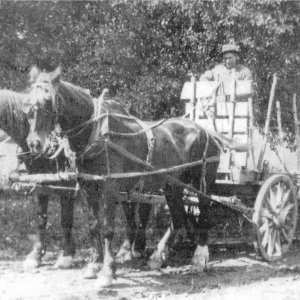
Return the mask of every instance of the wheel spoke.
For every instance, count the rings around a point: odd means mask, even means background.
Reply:
[[[290,203],[282,209],[280,213],[281,214],[285,214],[285,218],[287,214],[291,211],[292,211],[292,209],[296,206],[292,203]]]
[[[271,214],[276,214],[276,211],[273,205],[274,201],[274,198],[270,197],[266,197],[265,204],[266,204],[266,208],[270,211]]]
[[[281,232],[282,236],[286,242],[290,242],[290,239],[285,229],[283,228],[281,228]]]
[[[262,240],[262,245],[264,249],[267,245],[269,239],[269,235],[270,229],[268,225],[267,227]]]
[[[270,229],[269,239],[268,243],[267,254],[271,257],[273,253],[275,241],[275,233],[276,233],[274,229]]]
[[[275,252],[277,256],[281,256],[282,255],[281,242],[280,238],[280,234],[277,230],[276,232],[275,241],[275,251],[277,252]]]
[[[262,234],[268,229],[269,225],[268,221],[266,219],[265,221],[261,227],[259,229],[260,234]]]
[[[262,209],[261,213],[261,217],[264,218],[268,219],[272,219],[272,215],[267,208],[263,208],[265,209]]]
[[[283,196],[282,200],[281,209],[285,207],[286,204],[290,198],[291,192],[291,190],[288,190]]]
[[[282,201],[283,192],[284,186],[283,187],[280,181],[277,185],[277,191],[276,196],[275,207],[280,207],[280,204]]]
[[[274,198],[272,199],[276,198],[276,191],[274,191],[275,187],[275,186],[271,186],[270,189],[270,194],[271,198]]]

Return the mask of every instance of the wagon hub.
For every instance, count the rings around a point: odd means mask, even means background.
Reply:
[[[277,216],[273,216],[272,220],[273,220],[274,223],[276,228],[278,229],[283,228],[285,227],[286,219],[286,217],[287,213],[285,212],[280,212]]]
[[[287,219],[287,216],[290,211],[290,206],[289,206],[284,209],[281,210],[276,217],[273,217],[273,220],[276,227],[277,228],[279,229],[284,228],[288,225],[286,223]]]

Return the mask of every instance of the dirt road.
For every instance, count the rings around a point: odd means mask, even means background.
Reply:
[[[118,265],[117,278],[112,287],[98,291],[94,288],[94,280],[84,280],[82,276],[85,262],[86,252],[82,251],[78,257],[78,265],[71,270],[61,270],[53,269],[56,253],[47,253],[43,265],[33,273],[25,273],[22,268],[22,260],[0,260],[0,299],[28,299],[32,300],[43,299],[60,300],[83,299],[87,300],[98,299],[169,299],[205,300],[248,299],[296,300],[300,299],[300,243],[295,243],[287,257],[280,262],[270,263],[263,262],[251,251],[243,251],[218,249],[212,253],[208,271],[200,275],[193,273],[190,269],[187,250],[182,250],[173,256],[169,266],[157,271],[149,271],[144,262],[136,261],[130,265]]]

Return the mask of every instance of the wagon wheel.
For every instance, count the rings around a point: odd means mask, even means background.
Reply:
[[[292,242],[295,233],[297,222],[298,212],[298,208],[296,192],[292,182],[288,176],[279,174],[275,174],[267,179],[262,186],[257,196],[255,204],[255,210],[253,216],[253,220],[256,239],[254,243],[256,250],[259,251],[263,258],[268,261],[273,261],[281,259],[284,254],[288,251]]]

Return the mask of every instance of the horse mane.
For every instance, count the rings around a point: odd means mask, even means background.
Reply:
[[[26,96],[26,93],[20,93],[8,90],[0,90],[0,128],[4,131],[15,140],[18,144],[23,145],[23,143],[26,143],[26,138],[28,134],[29,130],[29,125],[26,117],[22,110],[22,103]]]
[[[86,111],[87,115],[92,115],[93,111],[93,99],[89,91],[89,90],[83,88],[78,86],[76,86],[71,83],[64,81],[60,80],[59,83],[57,92],[59,97],[63,100],[63,104],[66,104],[66,101],[68,101],[73,104],[84,107],[84,111],[81,111],[81,113]],[[71,109],[70,105],[68,108]]]
[[[67,96],[63,93],[67,92],[74,99],[80,101],[85,101],[87,105],[88,104],[92,103],[92,97],[89,90],[83,88],[78,86],[76,86],[69,82],[60,80],[59,90],[59,94],[60,93],[64,94],[64,96]]]
[[[104,101],[103,99],[102,105],[103,109],[107,110],[112,111],[119,114],[130,116],[129,112],[118,102],[114,100],[109,99],[105,99]]]

